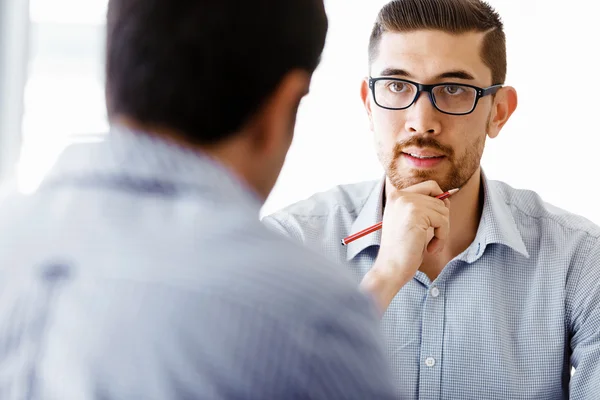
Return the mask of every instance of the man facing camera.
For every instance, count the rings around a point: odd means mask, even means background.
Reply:
[[[383,7],[373,28],[369,48],[369,75],[362,84],[361,94],[385,177],[379,181],[340,186],[291,206],[265,219],[266,223],[341,262],[346,262],[362,286],[378,300],[399,395],[406,399],[594,399],[600,394],[600,229],[589,221],[544,203],[533,191],[517,190],[487,177],[479,166],[486,139],[497,137],[517,107],[516,89],[505,85],[506,67],[505,35],[499,15],[485,2],[474,0],[395,0]],[[342,246],[340,240],[382,221],[383,229]],[[446,201],[434,197],[457,188],[461,189]]]

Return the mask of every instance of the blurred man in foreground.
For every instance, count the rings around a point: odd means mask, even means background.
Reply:
[[[196,1],[146,0],[110,0],[108,5],[106,92],[112,130],[105,142],[59,161],[34,196],[11,195],[0,205],[0,285],[0,399],[392,399],[391,375],[378,335],[374,308],[345,272],[267,230],[258,220],[259,208],[273,187],[293,137],[295,117],[300,100],[306,94],[325,42],[327,21],[321,0]]]

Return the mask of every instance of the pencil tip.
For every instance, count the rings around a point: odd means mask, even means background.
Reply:
[[[447,192],[451,195],[452,195],[459,191],[461,189],[459,188],[454,188],[456,189],[452,189]]]

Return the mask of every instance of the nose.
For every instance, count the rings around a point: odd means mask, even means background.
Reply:
[[[421,135],[425,134],[436,135],[441,132],[440,112],[437,111],[433,105],[428,93],[421,92],[413,105],[406,110],[406,117],[405,128],[407,132],[416,135]]]

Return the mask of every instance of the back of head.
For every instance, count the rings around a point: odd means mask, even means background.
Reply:
[[[506,57],[506,42],[501,19],[497,12],[486,2],[479,0],[393,0],[384,6],[380,11],[372,31],[369,44],[369,65],[376,58],[381,37],[386,32],[410,32],[420,30],[437,30],[453,34],[459,34],[471,32],[486,32],[481,51],[482,60],[491,69],[493,84],[504,84],[507,66]]]
[[[327,26],[322,0],[109,0],[108,10],[106,80],[107,105],[110,117],[125,116],[143,124],[175,130],[188,142],[198,145],[212,145],[227,139],[241,129],[275,89],[285,74],[294,69],[301,69],[312,73],[317,65],[324,45]]]

